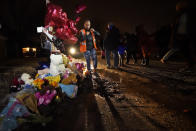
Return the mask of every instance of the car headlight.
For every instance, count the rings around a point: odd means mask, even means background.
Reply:
[[[69,50],[71,54],[75,54],[76,53],[76,49],[72,47],[73,48],[69,48],[71,49]]]

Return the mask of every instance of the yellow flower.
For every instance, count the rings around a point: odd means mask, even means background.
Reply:
[[[63,63],[66,67],[68,65],[69,61],[68,57],[62,54]]]
[[[37,87],[39,89],[41,89],[41,87],[44,83],[44,80],[43,80],[39,78],[37,80],[36,78],[33,82],[33,85]]]
[[[58,94],[56,97],[57,101],[59,98]]]
[[[58,83],[54,81],[53,81],[49,84],[54,87],[58,87]]]
[[[35,77],[36,80],[39,76],[38,72]]]
[[[44,78],[47,80],[48,80],[49,84],[54,87],[58,87],[58,84],[60,81],[61,80],[60,75],[56,75],[58,76],[49,76]]]

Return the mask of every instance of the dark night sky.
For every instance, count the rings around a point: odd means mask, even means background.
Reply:
[[[175,18],[175,6],[177,2],[177,0],[80,0],[79,2],[81,2],[86,3],[87,7],[88,6],[87,10],[82,13],[82,16],[84,16],[84,18],[88,18],[92,19],[95,23],[99,23],[103,25],[108,22],[112,22],[116,24],[122,31],[134,31],[134,27],[139,24],[144,24],[148,30],[152,32],[154,30],[162,25],[173,23]],[[71,12],[69,9],[70,6],[78,3],[78,2],[77,0],[68,0],[67,4],[63,4],[67,2],[58,0],[56,2],[62,5],[63,5],[64,9],[69,11]]]
[[[82,3],[86,4],[88,8],[84,11],[81,15],[83,19],[90,18],[94,23],[95,29],[104,30],[104,26],[109,22],[113,22],[115,24],[119,27],[121,31],[134,31],[134,27],[139,24],[144,24],[149,32],[153,32],[157,28],[158,28],[162,25],[173,23],[175,16],[175,5],[178,0],[54,0],[54,3],[61,5],[66,12],[67,12],[69,17],[73,19],[74,13],[74,7],[78,4]],[[1,0],[0,5],[0,20],[6,24],[9,29],[20,30],[24,32],[24,34],[29,34],[36,29],[36,26],[40,26],[43,22],[45,10],[44,0]],[[80,24],[83,22],[81,20]]]

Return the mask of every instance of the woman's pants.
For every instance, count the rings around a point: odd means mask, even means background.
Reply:
[[[118,51],[116,50],[106,50],[108,49],[105,50],[106,56],[106,62],[108,67],[112,66],[111,65],[110,61],[110,57],[111,53],[113,54],[114,62],[114,67],[118,67],[119,61]]]

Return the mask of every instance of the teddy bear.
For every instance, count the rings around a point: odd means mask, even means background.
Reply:
[[[33,81],[34,81],[29,74],[25,73],[24,72],[21,76],[21,80],[24,81],[25,85],[32,85]]]
[[[58,55],[54,54],[51,54],[50,57],[51,62],[50,65],[50,69],[49,70],[50,74],[52,74],[54,76],[61,74],[64,74],[65,72],[65,65],[63,59],[64,55],[63,57],[63,54]]]

